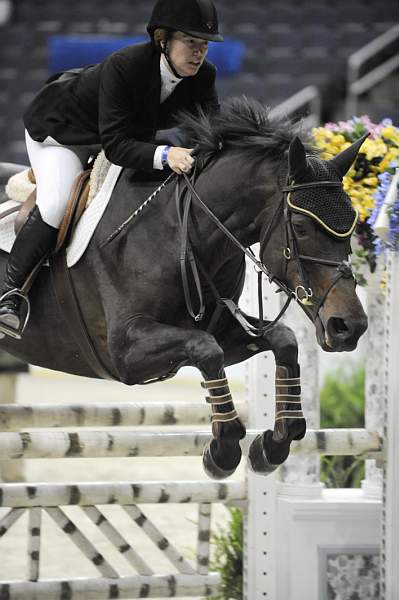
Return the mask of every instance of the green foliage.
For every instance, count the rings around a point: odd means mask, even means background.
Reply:
[[[327,374],[320,395],[321,428],[364,428],[364,401],[365,371],[362,365],[350,365],[346,367],[341,367]],[[364,476],[364,460],[348,456],[333,456],[321,458],[321,480],[328,488],[359,487]]]
[[[221,576],[221,582],[220,591],[216,596],[212,596],[211,600],[242,600],[243,590],[243,513],[241,509],[234,507],[229,507],[230,519],[227,528],[220,528],[218,533],[212,535],[212,542],[214,545],[214,558],[211,564],[212,570],[219,572]]]
[[[357,365],[348,367],[340,367],[326,375],[320,394],[321,428],[338,428],[342,427],[351,428],[364,427],[364,399],[365,371],[363,365]]]

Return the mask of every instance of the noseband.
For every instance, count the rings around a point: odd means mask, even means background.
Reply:
[[[326,300],[328,295],[337,282],[342,278],[349,279],[354,277],[350,264],[346,261],[339,262],[305,255],[300,252],[298,240],[292,222],[293,209],[289,207],[288,198],[289,194],[297,190],[332,187],[342,188],[342,182],[325,180],[297,184],[288,182],[281,190],[283,194],[282,200],[277,208],[267,229],[261,240],[260,249],[260,256],[262,256],[270,239],[270,235],[279,210],[283,208],[286,244],[282,252],[285,262],[285,274],[289,261],[296,261],[301,283],[294,290],[290,288],[283,282],[274,276],[269,280],[274,282],[286,293],[292,297],[300,304],[312,321],[316,320],[320,310]],[[303,262],[307,262],[325,265],[331,267],[336,267],[337,272],[331,283],[320,298],[316,299],[313,291],[309,284],[306,272],[303,266]],[[312,311],[307,307],[313,307]]]

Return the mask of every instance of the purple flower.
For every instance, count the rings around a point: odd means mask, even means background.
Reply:
[[[375,251],[377,256],[381,254],[386,248],[391,248],[397,250],[399,246],[399,196],[391,209],[389,216],[390,220],[389,240],[386,245],[379,237],[374,241]],[[374,208],[368,219],[368,222],[373,230],[380,210],[382,206],[392,181],[393,175],[387,171],[378,175],[379,185],[374,195],[375,201]],[[395,162],[391,162],[390,168],[394,168],[398,166]]]

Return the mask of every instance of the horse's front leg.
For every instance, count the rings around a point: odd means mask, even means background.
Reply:
[[[275,421],[273,430],[268,430],[257,436],[250,446],[248,457],[249,464],[253,471],[265,474],[271,473],[288,458],[292,440],[301,440],[306,432],[306,423],[302,413],[300,379],[300,368],[298,362],[298,350],[296,338],[292,330],[282,323],[277,323],[259,338],[255,338],[247,334],[236,321],[232,319],[231,326],[219,341],[224,351],[226,365],[238,363],[260,352],[271,350],[274,354],[276,365],[275,394]],[[252,317],[247,317],[253,325],[257,325],[257,321]]]
[[[130,320],[128,327],[109,329],[109,346],[113,361],[118,370],[121,381],[129,385],[143,382],[176,371],[179,367],[188,365],[198,367],[204,378],[203,387],[206,391],[206,399],[212,410],[212,439],[205,449],[203,457],[204,467],[208,475],[217,479],[225,478],[234,472],[241,460],[241,450],[239,442],[245,435],[245,427],[237,415],[224,371],[224,352],[213,336],[205,331],[184,329],[160,323],[148,317],[140,316]]]

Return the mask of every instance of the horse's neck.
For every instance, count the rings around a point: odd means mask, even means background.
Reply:
[[[233,155],[216,162],[198,178],[197,187],[201,197],[207,205],[242,244],[248,246],[259,241],[262,213],[267,205],[271,211],[276,197],[277,185],[277,168],[263,161],[252,162],[241,156]],[[217,229],[208,216],[200,215],[201,221],[212,232],[210,239],[214,239],[217,245],[226,236]],[[200,209],[196,208],[197,214],[201,213]]]

